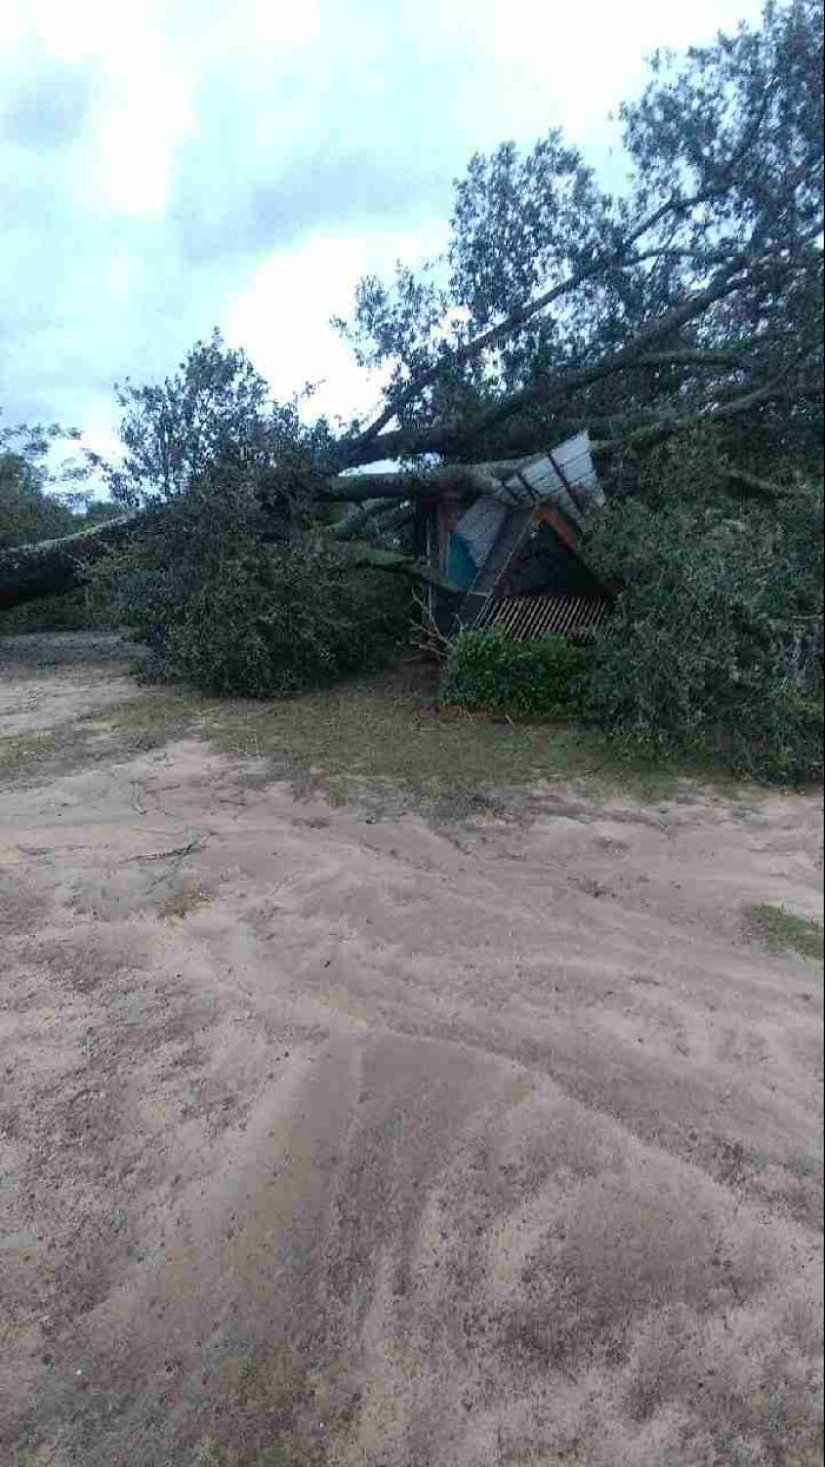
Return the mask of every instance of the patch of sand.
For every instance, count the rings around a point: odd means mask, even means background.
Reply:
[[[58,633],[0,638],[0,738],[45,731],[101,711],[134,698],[139,693],[134,680],[128,675],[130,666],[141,651],[116,633]]]
[[[658,809],[572,805],[545,792],[533,823],[492,820],[455,839],[412,816],[377,824],[276,787],[252,788],[241,766],[190,740],[131,760],[0,792],[0,1460],[68,1467],[550,1467],[752,1467],[820,1461],[822,973],[815,965],[747,944],[740,919],[744,904],[769,899],[809,917],[820,912],[820,810],[813,797],[766,798],[750,806],[704,800]],[[63,673],[41,683],[41,718],[63,717]],[[96,694],[84,668],[75,697]]]

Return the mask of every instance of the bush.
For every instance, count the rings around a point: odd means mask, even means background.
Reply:
[[[91,597],[84,586],[70,592],[27,602],[0,612],[0,637],[28,634],[67,631],[102,631],[115,629],[110,612]]]
[[[104,583],[116,616],[153,650],[155,672],[163,678],[184,680],[210,695],[267,698],[288,695],[379,664],[395,649],[409,627],[408,583],[387,574],[349,566],[304,524],[302,515],[284,504],[280,520],[271,507],[264,513],[256,486],[228,476],[201,485],[161,510],[146,510],[146,523],[124,552],[112,557],[96,578]]]
[[[611,506],[601,518],[589,546],[596,566],[622,579],[625,589],[615,614],[597,645],[584,692],[586,710],[594,723],[661,751],[712,750],[739,773],[785,784],[821,779],[823,768],[822,701],[822,509],[819,495],[800,486],[777,503],[744,503],[729,496],[702,473],[683,444],[684,463],[664,462],[655,498],[636,497]]]
[[[442,693],[444,703],[489,710],[515,717],[571,714],[578,706],[582,681],[588,662],[588,651],[556,636],[519,643],[500,631],[464,631],[454,642],[449,656]]]
[[[165,615],[162,629],[153,616],[152,639],[166,676],[183,679],[203,691],[220,696],[266,698],[289,695],[379,663],[389,655],[407,627],[408,616],[398,617],[398,587],[376,574],[344,568],[320,548],[294,546],[279,552],[267,547],[225,560],[218,575],[206,575],[195,590]]]

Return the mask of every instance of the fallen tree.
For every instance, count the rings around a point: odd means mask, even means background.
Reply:
[[[0,551],[0,608],[9,608],[23,602],[72,590],[87,579],[89,567],[113,550],[125,544],[140,518],[139,513],[131,513],[65,537],[33,544],[16,546]]]
[[[361,506],[344,535],[382,524],[369,505],[385,499],[403,505],[440,493],[487,493],[500,468],[588,426],[617,493],[634,492],[640,458],[664,441],[711,422],[720,429],[724,459],[741,492],[764,498],[766,483],[782,491],[822,462],[823,183],[822,0],[791,0],[767,8],[761,27],[741,30],[679,58],[660,58],[641,97],[621,109],[630,179],[620,198],[606,194],[580,154],[553,131],[524,156],[511,143],[473,159],[456,189],[451,235],[444,257],[417,271],[401,268],[390,285],[370,276],[359,284],[353,320],[339,324],[362,365],[381,369],[387,384],[373,420],[334,433],[323,419],[306,428],[296,405],[272,404],[266,383],[241,350],[227,348],[218,335],[195,347],[177,374],[160,385],[121,385],[123,463],[104,471],[113,496],[128,509],[174,499],[228,456],[259,481],[271,473],[311,477],[316,505]],[[91,537],[0,553],[0,594],[5,604],[75,585],[83,565],[129,530],[112,524]],[[358,473],[385,460],[400,464],[404,472]]]
[[[531,459],[587,427],[611,510],[588,548],[600,556],[600,575],[624,579],[625,640],[591,686],[591,713],[604,725],[654,739],[687,728],[707,733],[721,708],[749,742],[763,707],[761,769],[811,770],[809,724],[821,696],[821,588],[807,558],[821,540],[823,252],[822,0],[782,0],[767,7],[761,28],[743,28],[679,59],[659,58],[641,97],[621,110],[629,181],[620,198],[607,195],[579,153],[554,131],[523,155],[511,143],[473,159],[457,188],[448,249],[427,266],[359,283],[353,320],[340,324],[362,366],[380,369],[384,386],[373,419],[334,428],[323,418],[308,425],[296,403],[278,405],[243,351],[226,347],[218,334],[198,345],[163,384],[120,387],[122,458],[115,468],[94,462],[125,516],[89,531],[0,551],[0,607],[102,577],[168,672],[214,690],[270,695],[350,670],[391,642],[407,582],[473,575],[460,555],[464,502],[494,494]],[[702,652],[706,618],[721,641],[712,658]],[[745,561],[758,548],[759,578],[749,585]]]
[[[449,464],[416,471],[333,475],[315,487],[320,507],[341,504],[349,509],[342,519],[324,527],[331,545],[360,541],[362,557],[371,548],[377,552],[373,565],[409,575],[413,580],[445,585],[445,578],[415,558],[389,551],[384,538],[413,521],[416,501],[432,502],[449,493],[459,496],[500,495],[501,484],[534,460],[535,455],[476,464]],[[147,514],[163,515],[162,505],[152,505],[64,537],[0,550],[0,609],[72,590],[88,581],[90,569],[107,555],[122,548],[141,529]],[[782,500],[788,489],[730,464],[721,472],[742,494],[763,501]],[[695,425],[694,418],[638,429],[622,442],[625,448],[635,444],[651,445]],[[594,454],[605,458],[621,444],[609,440],[593,444]]]
[[[360,552],[363,558],[371,547],[376,550],[374,565],[435,584],[445,582],[435,570],[408,556],[389,553],[381,538],[411,521],[416,500],[433,500],[450,491],[462,496],[499,493],[502,481],[514,474],[527,459],[516,459],[494,463],[440,466],[404,473],[334,475],[312,487],[320,506],[341,504],[355,508],[341,520],[324,527],[332,545],[361,539],[367,529],[374,544],[361,543]],[[163,516],[163,505],[154,504],[85,530],[57,539],[0,550],[0,607],[8,608],[22,602],[71,590],[87,581],[90,568],[108,554],[123,547],[145,525],[147,516]]]

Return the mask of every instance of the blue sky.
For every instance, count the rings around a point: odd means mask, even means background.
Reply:
[[[397,256],[410,261],[439,249],[450,207],[451,185],[472,152],[511,137],[528,146],[551,126],[561,125],[602,170],[617,171],[609,112],[642,84],[645,55],[658,46],[685,46],[759,14],[760,0],[635,0],[537,4],[531,0],[164,0],[117,7],[107,0],[4,0],[0,13],[0,399],[5,421],[57,419],[82,426],[95,446],[109,448],[116,418],[111,383],[126,375],[148,381],[172,370],[189,345],[218,324],[232,342],[246,347],[279,396],[288,396],[310,378],[323,380],[316,403],[326,412],[367,410],[378,386],[364,381],[328,324],[332,313],[347,314],[356,280],[366,270],[389,272]]]

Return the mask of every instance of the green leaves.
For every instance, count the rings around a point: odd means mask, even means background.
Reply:
[[[116,614],[153,649],[156,671],[163,677],[184,680],[205,693],[221,696],[267,698],[289,695],[381,661],[406,634],[409,617],[409,590],[405,581],[348,565],[305,521],[294,481],[271,481],[269,502],[263,508],[257,485],[244,475],[217,472],[194,483],[186,493],[160,508],[146,510],[126,550],[112,558],[98,575],[115,603]]]
[[[399,267],[390,285],[371,276],[360,286],[348,335],[359,361],[384,367],[388,380],[384,408],[368,430],[353,433],[351,465],[383,457],[377,433],[396,417],[403,436],[382,445],[406,456],[433,450],[465,458],[516,455],[558,437],[559,427],[607,421],[614,449],[647,425],[733,411],[728,440],[746,453],[744,467],[770,475],[772,463],[811,464],[822,444],[821,388],[823,175],[822,0],[789,0],[766,8],[761,27],[743,27],[701,49],[657,59],[641,97],[621,109],[629,174],[620,199],[602,192],[582,155],[553,130],[525,152],[510,143],[474,157],[456,187],[450,239],[442,257],[417,270]],[[624,350],[658,326],[666,328],[655,344],[659,363],[645,365]],[[707,292],[710,280],[729,280],[729,289]]]
[[[555,636],[519,643],[496,631],[465,631],[458,637],[450,652],[442,692],[443,702],[473,709],[485,709],[513,717],[565,715],[574,712],[579,704],[583,679],[588,663],[588,652]]]
[[[78,436],[55,425],[37,426],[31,427],[0,428],[0,550],[71,533],[77,524],[70,508],[47,493],[50,478],[47,463],[48,450],[56,441],[73,440]]]
[[[12,452],[3,452],[0,448],[0,550],[17,545],[26,544],[71,533],[76,526],[72,512],[45,493],[44,478],[33,464],[22,455]]]
[[[186,493],[202,476],[218,469],[241,470],[248,475],[266,475],[299,463],[303,466],[327,449],[329,436],[324,420],[309,428],[301,420],[298,401],[282,405],[271,400],[269,386],[242,350],[229,348],[216,329],[207,341],[195,343],[176,374],[159,384],[136,386],[129,381],[117,387],[118,401],[123,411],[120,433],[126,451],[122,464],[108,469],[111,495],[122,504],[133,505],[174,498]]]
[[[621,579],[625,588],[614,617],[597,646],[586,689],[587,714],[602,727],[661,749],[714,748],[738,771],[784,784],[821,778],[823,761],[822,728],[823,649],[822,588],[822,492],[800,486],[778,504],[743,504],[723,493],[714,445],[701,438],[656,456],[656,472],[636,496],[612,505],[600,519],[588,545],[591,562]]]

